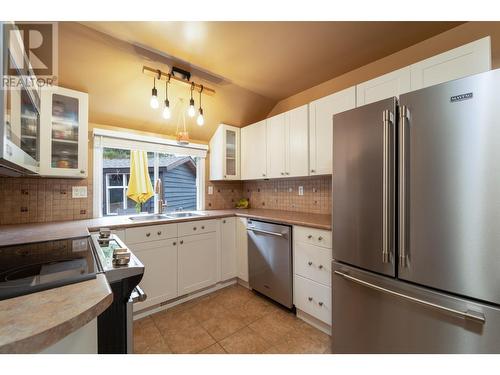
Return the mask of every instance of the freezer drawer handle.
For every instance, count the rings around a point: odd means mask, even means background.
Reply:
[[[423,300],[390,290],[365,281],[359,279],[351,276],[345,273],[338,271],[334,271],[334,273],[348,280],[367,287],[378,291],[398,297],[432,308],[439,310],[448,312],[459,316],[465,319],[472,320],[485,325],[486,320],[483,314],[479,312],[468,310],[464,312]]]
[[[258,233],[267,234],[281,237],[285,237],[285,234],[281,233],[273,232],[259,229],[248,227],[246,228],[249,230]]]

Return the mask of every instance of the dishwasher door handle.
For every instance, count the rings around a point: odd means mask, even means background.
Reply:
[[[253,232],[265,234],[281,237],[285,237],[285,234],[281,233],[274,232],[258,229],[250,227],[247,227],[247,230],[253,231]]]

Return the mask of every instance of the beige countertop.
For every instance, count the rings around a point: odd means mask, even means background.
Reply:
[[[36,353],[50,346],[83,326],[101,314],[112,302],[113,296],[104,274],[99,274],[95,279],[68,285],[31,294],[0,301],[0,353]]]
[[[113,297],[105,277],[102,273],[96,279],[0,301],[0,353],[36,353],[53,344],[84,325],[102,313],[111,303]],[[331,230],[331,216],[327,215],[264,209],[234,209],[230,210],[217,210],[201,211],[206,215],[198,217],[152,221],[133,222],[126,216],[62,222],[32,224],[0,225],[0,246],[6,246],[25,243],[54,240],[88,235],[89,231],[95,230],[101,227],[120,228],[182,222],[235,216],[259,219],[279,223],[312,227],[327,230]]]
[[[52,240],[83,236],[87,235],[89,231],[97,230],[101,227],[117,228],[123,228],[190,221],[202,220],[225,217],[236,216],[252,218],[287,224],[304,226],[327,230],[331,230],[331,216],[324,214],[316,214],[300,212],[263,209],[231,209],[227,210],[215,210],[201,211],[205,216],[152,221],[144,221],[134,222],[130,220],[128,216],[119,216],[98,218],[94,219],[71,221],[45,223],[4,225],[0,226],[0,246],[5,246],[26,243]]]

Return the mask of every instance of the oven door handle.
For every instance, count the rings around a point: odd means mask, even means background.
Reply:
[[[137,302],[141,302],[146,300],[147,298],[147,294],[137,285],[132,292],[131,295],[129,302],[133,303]]]

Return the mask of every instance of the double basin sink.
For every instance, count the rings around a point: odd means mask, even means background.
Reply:
[[[185,218],[205,216],[205,214],[198,213],[194,212],[173,212],[166,214],[157,214],[139,215],[128,218],[133,221],[150,221],[165,220],[172,219]]]

